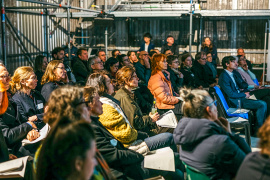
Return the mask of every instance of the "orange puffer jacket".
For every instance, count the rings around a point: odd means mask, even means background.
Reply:
[[[148,87],[151,92],[156,100],[156,105],[158,109],[174,109],[174,104],[177,104],[179,101],[180,100],[173,96],[171,82],[166,79],[164,75],[161,71],[158,71],[157,73],[151,76],[148,83]],[[169,72],[165,71],[168,75],[168,80],[170,76]]]

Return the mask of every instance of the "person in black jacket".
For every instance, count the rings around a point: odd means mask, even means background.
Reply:
[[[269,137],[270,131],[269,126],[270,128],[270,118],[268,117],[265,122],[259,130],[258,134],[258,138],[260,138],[259,143],[259,147],[262,149],[258,152],[254,152],[247,155],[240,167],[237,173],[236,180],[244,180],[242,179],[249,180],[263,180],[270,179],[270,169],[269,165],[270,161],[270,141]]]
[[[176,56],[171,55],[167,57],[167,62],[169,66],[167,70],[170,74],[170,80],[172,84],[174,91],[178,93],[181,87],[182,87],[183,81],[183,74],[178,70],[179,64],[179,60],[178,62],[177,56]]]
[[[151,75],[150,62],[144,61],[147,63],[143,66],[141,63],[138,59],[137,56],[136,52],[130,51],[127,54],[131,63],[132,63],[136,70],[136,74],[137,74],[141,84],[143,84],[147,85]],[[145,51],[143,51],[139,54],[142,56],[148,56],[148,53]],[[147,55],[142,55],[142,53],[147,53]]]
[[[183,89],[180,91],[180,95],[184,100],[183,108],[184,116],[179,122],[174,132],[174,139],[176,144],[180,145],[180,159],[190,166],[198,170],[206,175],[211,179],[218,179],[229,180],[234,178],[242,162],[247,154],[252,151],[243,138],[231,133],[229,122],[224,118],[217,118],[217,111],[216,102],[211,98],[207,91],[203,90],[195,90]]]
[[[80,85],[84,85],[86,81],[88,76],[89,76],[90,72],[88,61],[88,53],[87,49],[83,48],[79,48],[77,54],[78,58],[74,64],[72,68],[73,68],[73,72],[75,76],[76,80],[76,82],[80,84]]]
[[[38,55],[35,60],[35,73],[37,77],[37,81],[38,79],[36,90],[40,92],[41,92],[42,87],[41,85],[41,81],[42,77],[44,74],[44,73],[46,70],[48,63],[47,59],[46,57],[42,55]]]
[[[16,69],[10,83],[11,85],[11,90],[14,94],[11,100],[15,102],[20,113],[25,121],[31,121],[35,123],[39,130],[40,129],[45,125],[45,123],[44,125],[43,120],[45,101],[41,94],[37,91],[35,91],[35,89],[37,85],[37,78],[32,68],[27,66],[23,66]]]
[[[194,74],[195,86],[200,87],[200,86],[204,88],[214,87],[217,84],[215,79],[213,77],[211,69],[206,65],[206,55],[204,52],[200,52],[196,54],[194,64],[191,69]]]
[[[161,51],[162,55],[163,53],[164,55],[166,50],[172,50],[170,51],[174,54],[172,55],[177,55],[178,57],[179,53],[179,49],[178,45],[174,43],[174,37],[170,35],[166,37],[168,38],[166,39],[167,43],[162,46]]]
[[[42,79],[41,85],[43,85],[41,92],[41,93],[45,100],[47,102],[50,96],[51,92],[60,86],[67,84],[69,81],[65,67],[62,61],[58,60],[54,60],[49,63],[43,76]]]
[[[35,128],[37,128],[33,121],[25,121],[20,114],[16,105],[14,102],[7,100],[8,106],[6,110],[7,111],[1,112],[4,113],[0,115],[0,127],[2,130],[3,135],[5,139],[7,146],[11,152],[12,153],[19,157],[29,155],[33,156],[34,155],[23,147],[21,141],[27,137],[31,138],[32,140],[35,136],[39,136],[37,132],[31,131]],[[4,66],[0,64],[0,80],[4,85],[4,87],[7,94],[8,99],[10,99],[10,95],[7,91],[10,87],[9,83],[10,81],[10,77],[8,72]]]
[[[139,50],[138,49],[139,53],[141,51],[145,51],[149,53],[151,50],[155,48],[155,46],[151,41],[152,37],[150,33],[146,33],[143,35],[144,43],[142,43]]]
[[[182,62],[181,66],[180,71],[183,75],[183,86],[190,88],[196,88],[195,83],[194,77],[194,73],[191,71],[192,63],[192,56],[188,53],[184,53],[186,54],[182,55],[181,60]]]

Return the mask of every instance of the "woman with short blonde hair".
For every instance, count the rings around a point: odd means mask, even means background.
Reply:
[[[41,93],[47,102],[49,98],[52,91],[62,85],[64,85],[68,83],[69,81],[67,74],[67,72],[63,63],[63,61],[59,60],[54,60],[49,63],[43,76],[42,79],[41,85],[43,85],[41,92]]]
[[[10,84],[12,93],[14,93],[14,94],[11,100],[16,103],[17,107],[18,110],[21,115],[23,120],[20,121],[24,122],[28,122],[29,121],[34,123],[34,127],[32,123],[27,123],[34,128],[40,129],[45,125],[43,121],[43,120],[45,101],[41,94],[37,91],[35,89],[37,85],[37,78],[32,67],[24,66],[23,66],[16,69],[13,76],[12,76]],[[37,131],[33,130],[32,130],[30,134],[29,133],[27,137],[30,141],[34,140],[39,137],[39,133]]]

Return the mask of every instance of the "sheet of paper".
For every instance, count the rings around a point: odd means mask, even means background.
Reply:
[[[152,152],[151,154],[145,156],[144,159],[144,166],[145,168],[154,169],[160,170],[169,171],[175,172],[175,167],[174,154],[171,148],[169,147],[165,147]]]
[[[229,108],[227,111],[228,113],[233,114],[246,113],[250,112],[249,111],[248,109],[243,109],[233,108]]]
[[[257,100],[257,99],[254,94],[252,95],[247,99],[256,100]]]
[[[230,118],[226,119],[231,123],[234,123],[239,122],[237,123],[243,122],[247,122],[248,120],[241,117],[232,117],[234,118]]]
[[[162,115],[158,121],[156,121],[156,124],[161,127],[176,128],[177,124],[176,116],[175,115],[172,110],[171,110],[167,112]]]
[[[178,99],[182,101],[184,100],[180,97],[175,97]]]
[[[6,162],[0,163],[0,168],[1,170],[4,166],[5,167],[7,171],[0,173],[0,179],[5,178],[11,178],[24,177],[25,173],[27,160],[29,160],[33,159],[33,158],[29,156],[25,156],[27,157],[24,157],[12,160]],[[14,169],[13,165],[14,166],[17,167],[17,163],[21,165],[19,168]],[[7,170],[8,168],[13,169],[11,170]]]
[[[38,132],[40,133],[40,137],[35,140],[30,142],[29,140],[25,139],[22,141],[22,145],[24,146],[28,144],[33,144],[42,140],[45,139],[50,129],[49,125],[47,124]]]

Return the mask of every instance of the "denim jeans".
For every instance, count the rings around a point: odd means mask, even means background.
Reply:
[[[175,152],[177,152],[177,148],[175,144],[173,139],[173,135],[170,133],[166,132],[144,139],[144,140],[148,147],[150,151],[166,147],[171,147],[171,149]]]
[[[243,108],[248,109],[256,110],[256,114],[258,125],[258,127],[261,127],[265,120],[267,111],[267,106],[266,102],[265,102],[261,100],[256,100],[242,99],[242,103],[241,103]]]

